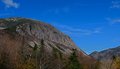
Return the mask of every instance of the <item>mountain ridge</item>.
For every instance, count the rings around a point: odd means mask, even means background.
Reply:
[[[26,18],[8,18],[4,19],[0,19],[0,28],[1,26],[0,33],[0,53],[0,60],[6,63],[6,64],[10,64],[7,66],[8,65],[3,65],[3,69],[4,67],[8,67],[5,69],[14,69],[12,68],[19,69],[19,67],[17,68],[16,67],[17,66],[19,65],[24,67],[28,66],[32,67],[27,69],[34,69],[34,67],[37,67],[37,69],[41,69],[38,66],[44,65],[42,66],[45,67],[45,64],[47,64],[47,69],[64,69],[64,68],[68,62],[70,58],[69,58],[72,53],[75,52],[72,57],[74,57],[76,60],[76,64],[78,64],[77,60],[78,61],[82,64],[83,68],[87,68],[86,67],[89,69],[94,62],[95,60],[89,56],[76,46],[75,44],[70,37],[56,29],[56,28],[49,24],[48,24],[38,21]],[[14,68],[9,67],[11,64],[15,66],[15,67],[12,66]],[[6,60],[11,60],[8,62],[6,62]],[[24,65],[24,61],[28,64],[26,65],[25,63]],[[85,61],[90,61],[93,63],[87,62]],[[46,63],[44,64],[41,64],[41,62],[44,63]],[[5,59],[3,61],[3,58],[7,58]],[[9,55],[10,56],[4,56],[7,55]],[[15,56],[13,59],[13,55]],[[65,69],[67,69],[68,65]],[[5,53],[5,55],[4,54],[2,53]],[[76,53],[76,57],[75,55]],[[1,62],[0,64],[2,64]],[[44,69],[43,67],[42,69]],[[14,62],[15,61],[17,62]]]
[[[103,60],[104,59],[105,60],[110,59],[114,56],[118,57],[116,56],[120,57],[120,46],[118,46],[114,48],[110,48],[99,52],[97,51],[95,51],[89,55],[98,60]]]

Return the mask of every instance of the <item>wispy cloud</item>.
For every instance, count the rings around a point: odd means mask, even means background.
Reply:
[[[52,14],[57,15],[62,14],[66,14],[70,12],[70,7],[64,7],[60,8],[55,8],[49,9],[43,12],[43,14],[46,14],[44,15],[48,14]]]
[[[62,11],[66,13],[68,13],[70,11],[70,7],[65,7],[61,9],[63,10]]]
[[[12,0],[2,0],[2,1],[6,6],[8,8],[12,7],[16,8],[20,7],[18,6],[20,5]]]
[[[77,36],[82,35],[91,35],[101,33],[101,29],[103,28],[97,28],[89,30],[91,29],[85,29],[77,28],[65,25],[55,24],[54,25],[54,26],[61,30],[65,33],[69,35]]]
[[[115,23],[120,23],[120,19],[113,19],[112,22]]]
[[[119,42],[120,44],[120,40],[116,39],[117,40],[113,40],[113,42]]]
[[[111,24],[115,24],[120,23],[120,18],[107,18],[107,21]]]
[[[11,15],[10,13],[2,13],[1,15],[0,13],[0,17],[3,17]]]
[[[57,8],[50,11],[54,13],[56,14],[67,13],[71,10],[70,9],[69,7],[65,7],[61,8]]]
[[[120,8],[120,1],[112,1],[112,6],[109,8]]]

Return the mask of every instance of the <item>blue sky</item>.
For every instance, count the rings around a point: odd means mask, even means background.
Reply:
[[[70,36],[76,44],[78,46],[88,54],[94,51],[100,51],[109,48],[115,47],[120,45],[120,0],[0,0],[0,18],[9,17],[24,17],[36,19],[53,25],[54,26],[58,29]]]

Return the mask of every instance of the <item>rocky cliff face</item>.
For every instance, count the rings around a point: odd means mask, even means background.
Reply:
[[[32,47],[34,47],[36,43],[38,45],[40,44],[40,40],[42,39],[44,40],[46,44],[49,49],[47,50],[49,50],[52,48],[48,45],[50,44],[56,48],[58,48],[61,52],[66,53],[70,53],[72,49],[77,49],[79,50],[69,37],[56,29],[52,26],[48,24],[43,23],[38,21],[28,19],[18,18],[11,18],[7,19],[3,19],[3,20],[1,19],[0,21],[0,25],[1,29],[6,30],[4,29],[9,29],[9,31],[13,31],[10,33],[16,32],[16,34],[20,34],[18,35],[25,37],[26,40],[27,38],[27,43]],[[59,46],[54,45],[56,44]]]
[[[79,60],[81,64],[87,64],[89,68],[89,66],[92,62],[90,63],[85,61],[93,61],[93,59],[87,55],[81,50],[78,48],[77,47],[74,43],[70,38],[70,37],[64,34],[50,25],[42,22],[30,19],[22,18],[7,18],[5,19],[0,19],[0,69],[68,69],[66,68],[65,68],[67,63],[69,62],[69,57],[73,51],[75,51],[78,59],[78,62]],[[86,67],[87,69],[87,66]]]

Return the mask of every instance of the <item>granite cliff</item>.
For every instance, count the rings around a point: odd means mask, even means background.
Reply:
[[[74,43],[70,38],[70,37],[61,32],[49,24],[35,20],[30,19],[26,18],[6,18],[4,19],[0,19],[0,69],[70,69],[70,63],[74,65],[73,69],[74,69],[75,65],[85,69],[89,69],[93,67],[90,66],[94,63],[95,60],[89,56],[77,47]],[[73,59],[70,59],[74,57],[75,61],[74,62]],[[73,61],[73,63],[71,62]]]

